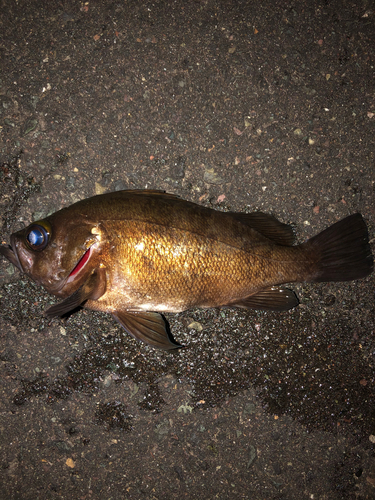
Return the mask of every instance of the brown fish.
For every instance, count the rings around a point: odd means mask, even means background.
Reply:
[[[51,293],[65,300],[46,310],[47,317],[64,316],[80,306],[90,309],[111,313],[132,336],[152,346],[168,350],[181,347],[171,336],[166,321],[160,312],[178,312],[195,307],[207,308],[225,306],[283,311],[299,305],[295,292],[276,286],[284,283],[297,282],[348,281],[365,277],[373,271],[373,261],[366,225],[361,215],[357,213],[338,222],[304,243],[293,246],[294,236],[292,228],[271,216],[258,212],[251,214],[215,211],[162,192],[129,190],[110,193],[83,200],[46,217],[11,235],[9,246],[0,246],[0,252],[14,265]]]

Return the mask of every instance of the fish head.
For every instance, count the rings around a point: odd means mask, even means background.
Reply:
[[[103,247],[103,234],[99,223],[90,222],[84,217],[66,217],[64,209],[42,220],[35,221],[27,227],[12,234],[10,238],[10,245],[0,245],[0,253],[22,272],[29,276],[32,280],[43,286],[49,292],[60,297],[66,297],[78,289],[86,280],[93,270],[100,266],[100,253]]]

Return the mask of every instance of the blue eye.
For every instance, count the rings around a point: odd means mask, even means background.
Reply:
[[[30,226],[29,230],[26,236],[27,243],[29,247],[33,250],[43,250],[47,246],[49,238],[49,234],[43,226],[37,224]]]

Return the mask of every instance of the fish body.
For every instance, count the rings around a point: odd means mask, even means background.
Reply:
[[[373,271],[373,259],[368,241],[367,228],[360,214],[355,214],[337,223],[303,244],[293,246],[294,236],[292,228],[263,213],[250,214],[215,211],[158,191],[127,190],[96,196],[71,205],[11,235],[11,246],[0,246],[0,252],[17,267],[50,292],[64,300],[46,311],[47,316],[62,316],[80,306],[87,308],[111,313],[132,336],[151,345],[167,350],[181,346],[172,338],[161,312],[179,312],[194,307],[205,308],[227,306],[272,310],[287,310],[299,304],[293,291],[277,286],[284,283],[310,281],[344,281],[365,277]]]

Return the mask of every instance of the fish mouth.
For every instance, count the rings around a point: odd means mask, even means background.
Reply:
[[[81,258],[78,261],[73,269],[70,273],[67,279],[67,282],[70,282],[74,280],[76,276],[85,266],[89,260],[91,255],[92,247],[90,246],[85,252]]]
[[[1,254],[8,260],[17,268],[22,272],[24,272],[16,250],[13,250],[17,248],[16,247],[13,235],[11,235],[11,244],[9,245],[0,245],[0,254]]]

